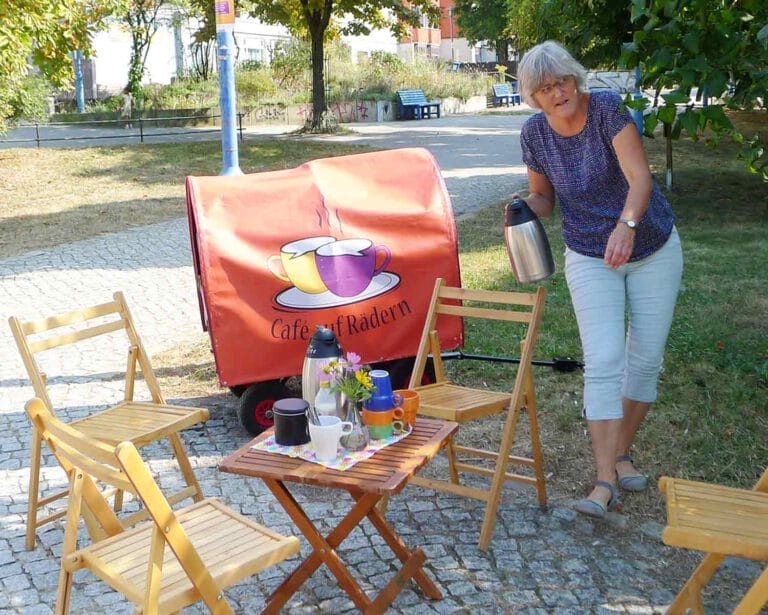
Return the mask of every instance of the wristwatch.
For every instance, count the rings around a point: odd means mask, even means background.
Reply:
[[[627,218],[621,218],[620,217],[619,222],[624,224],[628,226],[631,229],[636,229],[638,223],[634,220]]]

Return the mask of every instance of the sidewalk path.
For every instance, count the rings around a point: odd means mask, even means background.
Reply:
[[[529,490],[506,489],[492,545],[487,555],[475,548],[483,513],[480,503],[410,487],[392,500],[387,517],[408,543],[423,545],[429,559],[426,567],[443,591],[444,600],[430,603],[408,588],[399,596],[390,613],[516,613],[573,615],[585,613],[661,613],[693,565],[684,553],[662,546],[654,523],[625,537],[626,518],[616,514],[608,525],[578,518],[566,501],[551,500],[549,512],[539,511]],[[0,262],[0,559],[0,615],[53,613],[62,530],[57,524],[38,531],[39,543],[33,551],[24,551],[24,524],[27,496],[30,430],[22,405],[33,394],[6,323],[10,314],[29,319],[108,300],[115,290],[124,290],[150,354],[202,337],[184,218],[17,256]],[[425,146],[433,152],[441,165],[457,216],[501,200],[524,182],[517,139],[524,116],[454,116],[419,122],[354,126],[358,134],[320,138],[331,140],[354,140],[384,147]],[[269,492],[259,482],[216,472],[217,461],[248,440],[234,413],[235,399],[223,395],[210,400],[186,399],[171,401],[213,407],[212,417],[204,426],[186,431],[183,438],[206,495],[219,496],[244,513],[284,533],[299,534]],[[124,368],[126,347],[106,348],[94,345],[75,355],[70,348],[47,359],[43,368],[49,376],[53,400],[67,421],[121,397],[121,382],[108,377]],[[365,522],[338,549],[368,591],[378,587],[395,567],[395,560],[371,526]],[[289,613],[342,613],[355,611],[325,569],[315,574],[289,604]],[[87,575],[77,575],[71,613],[130,613],[132,608],[121,597]],[[239,614],[258,613],[267,595],[296,564],[289,562],[246,581],[227,592]],[[714,614],[731,610],[734,595],[755,575],[756,566],[734,562],[706,599]],[[338,519],[350,504],[337,502],[337,494],[303,487],[296,494],[314,518]],[[142,451],[163,486],[171,489],[180,479],[166,447],[153,444]],[[49,488],[64,485],[64,475],[48,454],[42,480]],[[203,613],[197,606],[184,613]]]

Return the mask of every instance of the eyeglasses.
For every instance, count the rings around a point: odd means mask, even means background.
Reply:
[[[556,88],[563,92],[565,86],[569,84],[573,80],[573,75],[566,75],[557,78],[552,81],[552,83],[543,86],[536,90],[535,94],[540,94],[546,96],[551,96]]]

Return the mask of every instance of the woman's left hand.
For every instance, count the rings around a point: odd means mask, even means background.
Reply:
[[[626,224],[619,223],[609,237],[606,247],[604,258],[605,265],[615,269],[627,263],[632,253],[636,231],[630,228]]]

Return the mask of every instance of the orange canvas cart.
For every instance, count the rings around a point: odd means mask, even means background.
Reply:
[[[300,374],[308,343],[318,324],[332,328],[344,350],[357,352],[367,364],[380,364],[389,369],[396,387],[407,381],[436,277],[443,277],[449,285],[460,286],[456,230],[451,205],[437,163],[427,149],[409,148],[315,160],[292,169],[233,177],[188,177],[186,186],[192,255],[203,329],[209,331],[219,382],[240,396],[239,418],[246,429],[255,434],[271,425],[271,403],[289,394],[284,380]],[[462,324],[446,322],[439,333],[450,348],[461,345]]]

